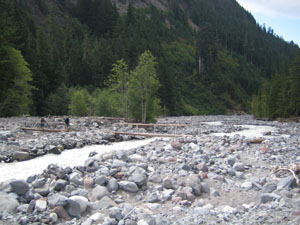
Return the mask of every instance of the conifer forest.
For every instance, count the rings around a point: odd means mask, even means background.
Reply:
[[[141,122],[154,121],[157,116],[168,116],[246,113],[269,118],[300,117],[300,47],[292,42],[287,42],[277,35],[271,27],[266,27],[257,23],[252,15],[243,8],[234,0],[25,0],[0,0],[0,117],[26,115],[40,116],[45,115],[102,116],[112,116],[130,118]]]

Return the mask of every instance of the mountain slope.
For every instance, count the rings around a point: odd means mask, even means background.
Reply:
[[[277,73],[283,73],[296,54],[299,48],[293,44],[287,43],[273,34],[272,29],[267,29],[258,25],[251,14],[247,12],[234,0],[116,0],[112,1],[108,0],[31,0],[24,5],[20,0],[14,0],[14,7],[20,7],[20,14],[28,18],[24,25],[16,24],[16,28],[25,32],[21,33],[22,45],[18,47],[22,52],[33,73],[33,83],[36,88],[33,96],[34,104],[31,110],[33,114],[55,113],[49,105],[49,96],[57,94],[59,86],[64,85],[68,88],[76,86],[85,87],[90,93],[97,88],[106,88],[105,83],[114,63],[119,59],[123,58],[131,69],[136,66],[138,56],[146,50],[150,50],[158,61],[157,70],[160,83],[159,96],[162,106],[168,115],[207,114],[221,114],[232,111],[248,111],[251,97],[258,89],[261,84]],[[22,20],[13,16],[16,21]],[[12,39],[11,44],[17,44]],[[67,108],[61,112],[67,113]]]

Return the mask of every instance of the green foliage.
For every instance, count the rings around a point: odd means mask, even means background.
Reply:
[[[144,124],[150,117],[152,118],[156,115],[151,115],[150,111],[153,113],[156,111],[151,108],[153,107],[157,108],[157,101],[155,101],[155,95],[159,87],[159,82],[157,78],[157,75],[155,67],[157,63],[155,58],[150,51],[146,50],[139,58],[138,65],[132,73],[129,87],[130,99],[131,99],[130,106],[131,112],[136,112],[136,108],[140,108],[139,112],[142,114],[138,117]]]
[[[89,107],[88,100],[87,98],[89,97],[88,93],[84,90],[76,90],[72,93],[71,100],[69,107],[71,115],[76,116],[88,116],[89,114]]]
[[[292,117],[300,115],[300,50],[299,54],[291,64],[289,73],[281,76],[277,74],[269,81],[265,83],[265,85],[260,88],[258,94],[253,96],[252,103],[252,111],[254,115],[261,117],[266,117],[274,119],[280,117]]]
[[[130,75],[127,64],[125,63],[123,59],[122,60],[118,60],[116,64],[113,64],[112,74],[110,76],[107,82],[107,84],[110,88],[110,90],[115,92],[119,94],[120,98],[120,104],[122,107],[122,111],[121,115],[127,119],[128,117],[128,93],[130,77],[128,76]]]
[[[106,89],[102,90],[98,89],[94,91],[93,95],[93,99],[94,115],[99,116],[114,116],[116,117],[120,116],[120,110],[121,112],[120,104],[119,100],[120,96],[118,93],[110,91],[111,90]]]
[[[0,46],[0,69],[1,73],[0,82],[0,116],[10,116],[23,114],[27,114],[29,111],[29,107],[32,102],[31,95],[33,87],[30,83],[32,80],[32,75],[27,63],[24,59],[20,51],[8,46]]]

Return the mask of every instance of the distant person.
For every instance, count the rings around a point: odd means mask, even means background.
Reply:
[[[69,117],[68,117],[64,119],[65,125],[65,129],[69,130],[70,125],[70,121]]]
[[[46,123],[46,122],[45,118],[41,117],[40,120],[40,127],[43,128],[45,127]]]

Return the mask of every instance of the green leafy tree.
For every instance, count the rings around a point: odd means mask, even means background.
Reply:
[[[87,116],[89,113],[89,105],[87,100],[86,99],[85,94],[83,90],[75,90],[71,97],[71,101],[69,107],[71,114],[71,115],[76,116]]]
[[[110,90],[119,93],[122,107],[122,116],[128,119],[128,94],[130,75],[127,65],[123,59],[119,60],[118,60],[116,64],[113,64],[112,74],[110,76],[107,82],[107,83],[110,88]]]
[[[30,83],[32,80],[32,75],[27,63],[20,52],[12,47],[6,46],[0,46],[0,69],[1,73],[0,80],[0,116],[12,116],[29,113],[29,107],[32,103],[31,96],[33,87]]]
[[[141,112],[140,116],[141,122],[145,123],[147,119],[147,114],[152,110],[147,108],[151,106],[151,103],[158,103],[155,100],[155,96],[159,87],[159,82],[157,78],[157,75],[155,67],[157,63],[155,58],[148,49],[139,57],[138,64],[134,71],[132,73],[132,77],[130,83],[131,107],[131,112],[136,112],[136,107],[132,107],[138,104]]]

